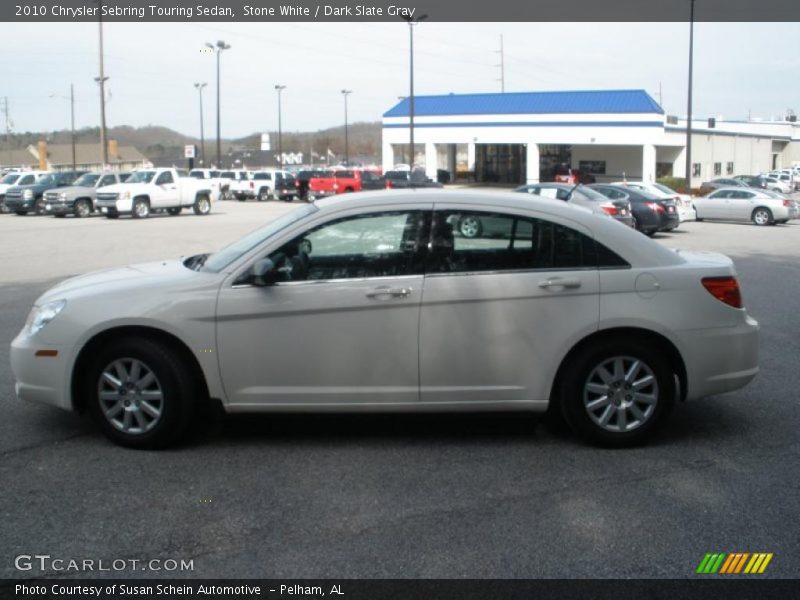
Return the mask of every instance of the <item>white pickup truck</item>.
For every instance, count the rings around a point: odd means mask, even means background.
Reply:
[[[192,208],[196,215],[206,215],[210,213],[215,193],[206,181],[190,177],[185,170],[170,168],[154,168],[135,171],[125,182],[97,189],[96,206],[108,218],[115,219],[121,214],[131,214],[133,218],[146,218],[154,211],[166,210],[170,215],[178,215],[183,208]]]

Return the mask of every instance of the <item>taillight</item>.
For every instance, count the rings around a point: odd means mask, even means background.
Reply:
[[[791,203],[789,200],[785,199],[783,201],[783,206],[786,207],[791,207]]]
[[[249,186],[252,189],[254,189],[254,182],[252,181],[250,181]]]
[[[387,179],[385,182],[385,189],[392,189],[392,184],[391,180]]]
[[[665,210],[663,206],[656,202],[646,202],[645,205],[649,208],[655,212],[661,212],[661,213],[665,212]]]
[[[333,186],[333,190],[338,190],[339,186],[338,183],[334,182],[332,188]]]
[[[743,304],[738,280],[732,276],[726,276],[724,277],[707,277],[702,279],[702,283],[709,293],[722,302],[736,308],[743,308]]]
[[[617,207],[612,204],[603,204],[602,203],[601,208],[606,214],[613,216],[618,214],[619,212],[617,208]]]

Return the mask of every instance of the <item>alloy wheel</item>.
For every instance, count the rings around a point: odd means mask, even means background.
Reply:
[[[481,228],[481,222],[475,217],[466,217],[459,222],[459,230],[462,235],[467,238],[473,238],[479,235]]]
[[[102,370],[97,386],[98,399],[102,413],[107,421],[116,429],[126,434],[137,435],[146,433],[153,429],[161,419],[164,407],[164,397],[161,385],[152,369],[140,360],[133,358],[119,358],[108,365]]]
[[[629,356],[615,356],[604,360],[591,371],[584,385],[583,396],[584,407],[592,421],[601,428],[607,431],[617,433],[630,431],[639,427],[648,421],[653,414],[659,399],[659,388],[654,371],[642,360]]]

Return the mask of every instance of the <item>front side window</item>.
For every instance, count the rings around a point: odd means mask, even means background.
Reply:
[[[175,182],[174,181],[173,177],[171,172],[168,171],[161,173],[158,177],[156,181],[156,185],[163,185]]]
[[[589,236],[563,225],[540,219],[498,213],[474,211],[436,211],[433,222],[432,244],[426,272],[437,273],[480,272],[519,270],[563,270],[621,266],[627,266],[626,262],[610,250],[598,244]]]
[[[426,211],[394,211],[381,213],[373,213],[345,218],[324,224],[309,231],[287,243],[269,257],[277,267],[280,274],[279,281],[304,281],[402,276],[423,273],[421,254],[428,240],[426,224],[427,216]]]

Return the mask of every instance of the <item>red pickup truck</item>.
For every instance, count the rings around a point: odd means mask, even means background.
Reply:
[[[372,190],[379,190],[384,188],[385,184],[383,177],[371,171],[363,169],[338,169],[340,170],[325,171],[322,175],[311,178],[308,183],[308,195],[314,199],[335,194]]]

